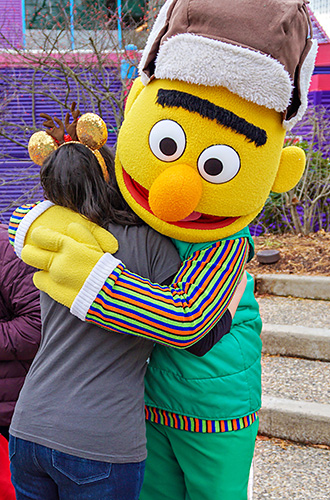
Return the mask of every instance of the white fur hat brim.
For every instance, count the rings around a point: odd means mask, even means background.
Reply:
[[[283,112],[288,106],[292,90],[292,86],[289,75],[281,64],[270,57],[248,49],[193,34],[180,34],[165,41],[160,47],[155,64],[155,77],[159,79],[182,80],[190,83],[211,86],[224,86],[234,93],[249,101]]]
[[[269,56],[250,49],[187,33],[177,35],[167,40],[161,45],[156,59],[154,76],[158,79],[180,80],[195,84],[210,86],[222,86],[246,100],[279,112],[284,112],[289,106],[293,88],[289,74],[281,63]],[[301,69],[302,103],[295,117],[283,123],[286,129],[291,129],[303,115],[307,107],[307,93],[314,66],[317,49],[317,43],[314,42],[312,48],[308,54]],[[145,74],[141,73],[142,82],[147,85],[149,78]]]

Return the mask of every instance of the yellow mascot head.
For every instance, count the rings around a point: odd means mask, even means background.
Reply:
[[[137,214],[152,227],[163,234],[186,242],[207,242],[227,237],[239,231],[252,221],[261,210],[270,192],[284,192],[293,188],[299,180],[305,167],[304,151],[296,147],[283,148],[285,133],[299,121],[306,110],[308,89],[317,51],[316,42],[312,40],[311,24],[305,0],[172,0],[167,0],[160,12],[146,45],[140,64],[140,77],[134,83],[127,102],[125,117],[118,139],[116,163],[117,180],[124,197]]]

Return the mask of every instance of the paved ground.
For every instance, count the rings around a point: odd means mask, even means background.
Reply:
[[[330,449],[325,449],[295,444],[280,440],[271,439],[257,441],[255,456],[254,489],[254,495],[253,500],[330,500]]]

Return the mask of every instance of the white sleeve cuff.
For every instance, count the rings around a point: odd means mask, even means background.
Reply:
[[[105,253],[96,264],[76,297],[69,311],[83,321],[85,321],[86,316],[90,307],[96,298],[103,286],[106,280],[121,261],[117,259],[108,253]]]
[[[14,249],[17,256],[21,259],[21,253],[24,245],[25,239],[27,232],[34,221],[44,212],[49,208],[54,205],[53,203],[48,200],[45,200],[37,205],[26,214],[19,224],[16,232],[14,244]]]

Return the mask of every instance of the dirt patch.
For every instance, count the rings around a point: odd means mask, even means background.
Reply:
[[[280,273],[287,274],[312,275],[317,275],[330,276],[330,232],[320,231],[307,236],[286,234],[282,235],[266,235],[253,238],[255,243],[255,256],[251,262],[247,264],[247,270],[252,274],[276,274]],[[271,249],[280,251],[280,260],[273,264],[260,264],[257,259],[256,255],[259,250],[264,250]]]

